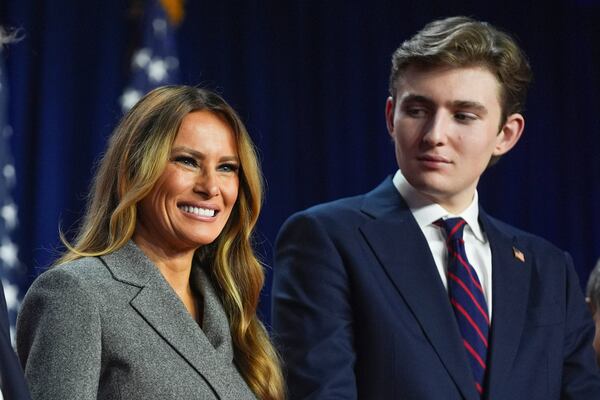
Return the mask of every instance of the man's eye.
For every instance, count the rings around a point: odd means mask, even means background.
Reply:
[[[425,108],[419,107],[410,107],[406,109],[406,113],[410,116],[414,118],[421,118],[427,115],[427,111]]]
[[[478,119],[477,118],[477,116],[471,113],[456,113],[454,116],[455,119],[461,122],[467,122]]]
[[[239,166],[237,164],[231,163],[224,163],[226,164],[222,164],[219,166],[219,170],[225,172],[236,172],[239,170]]]
[[[191,157],[187,156],[178,156],[174,158],[174,161],[180,164],[191,167],[197,167],[198,165],[195,159]]]

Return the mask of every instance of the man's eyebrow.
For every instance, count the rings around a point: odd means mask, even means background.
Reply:
[[[425,96],[416,94],[408,94],[408,95],[401,97],[400,100],[401,103],[419,103],[423,104],[432,105],[434,104],[433,100]]]
[[[451,103],[451,104],[454,108],[474,110],[483,115],[487,114],[488,113],[488,109],[481,103],[476,101],[462,100],[456,100]]]
[[[450,102],[450,107],[457,109],[467,109],[475,111],[482,115],[488,114],[488,109],[481,103],[477,101],[467,100],[455,100]],[[422,95],[416,94],[409,94],[400,98],[401,104],[408,103],[414,103],[423,104],[428,106],[432,106],[436,103],[430,98]]]

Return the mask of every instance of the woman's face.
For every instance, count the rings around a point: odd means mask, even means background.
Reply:
[[[208,111],[195,111],[185,116],[172,147],[170,158],[164,171],[150,193],[139,203],[138,214],[138,222],[134,236],[135,242],[144,241],[167,252],[194,250],[215,240],[227,222],[238,196],[239,180],[239,160],[233,131],[225,121],[215,114]]]

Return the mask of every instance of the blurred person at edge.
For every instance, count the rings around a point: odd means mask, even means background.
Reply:
[[[7,308],[3,287],[0,280],[0,399],[11,400],[26,400],[30,398],[23,375],[23,371],[11,345],[10,330]],[[17,40],[17,34],[6,30],[0,26],[0,57],[2,57],[3,46]]]
[[[262,178],[253,144],[239,116],[221,97],[207,90],[184,86],[168,86],[153,90],[139,101],[123,118],[113,133],[96,175],[83,223],[73,244],[62,238],[67,250],[51,269],[39,276],[26,295],[17,323],[17,350],[34,400],[153,399],[169,400],[202,399],[283,399],[283,383],[277,356],[256,313],[264,273],[251,247],[252,230],[258,218],[262,197]]]
[[[600,258],[595,267],[590,274],[587,285],[586,294],[586,300],[591,311],[595,324],[596,331],[595,332],[595,336],[593,344],[595,350],[598,363],[600,366]]]

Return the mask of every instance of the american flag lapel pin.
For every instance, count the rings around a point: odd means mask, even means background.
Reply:
[[[513,254],[515,258],[522,262],[525,262],[525,258],[524,253],[515,247],[513,247]]]

